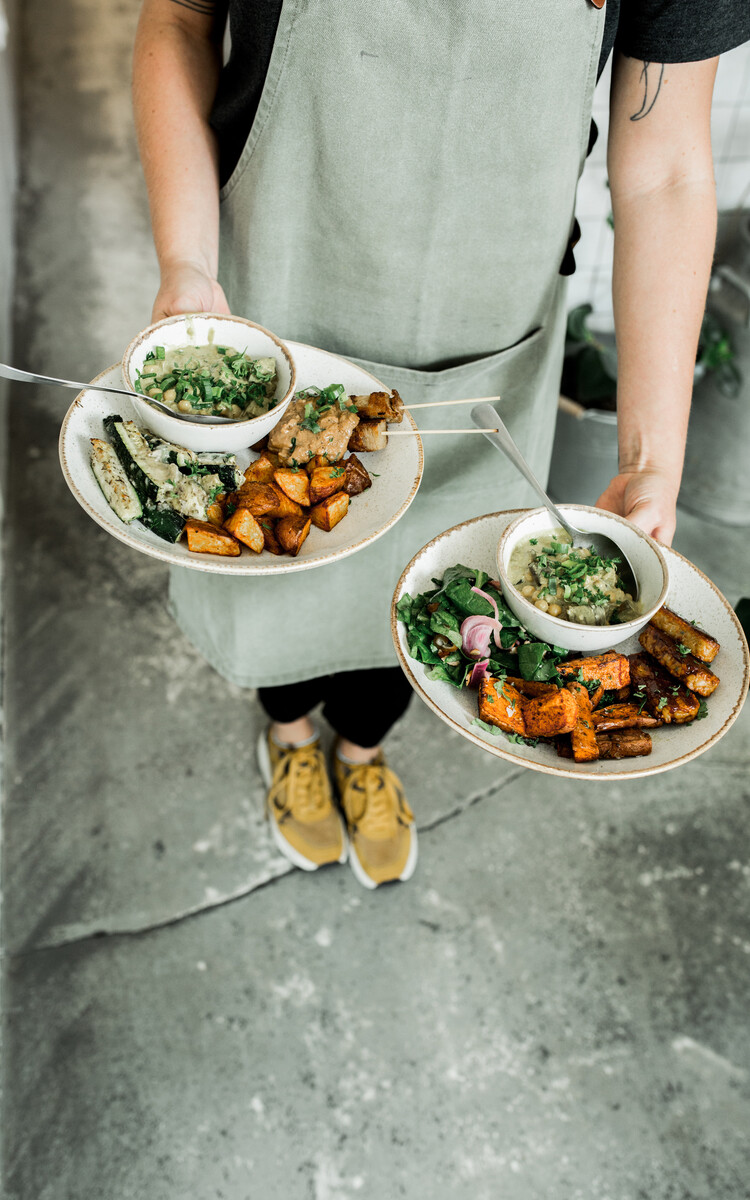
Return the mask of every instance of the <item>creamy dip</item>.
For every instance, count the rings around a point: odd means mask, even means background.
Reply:
[[[185,346],[168,350],[157,346],[148,355],[136,381],[136,389],[146,397],[156,398],[173,410],[188,414],[218,415],[236,418],[257,416],[273,407],[278,379],[275,359],[271,357],[254,359],[230,347],[208,344],[200,346]]]
[[[565,532],[557,529],[551,533],[521,541],[514,547],[509,560],[508,577],[524,598],[541,610],[560,619],[580,624],[605,625],[631,620],[638,615],[638,607],[632,596],[624,590],[618,571],[620,560],[602,558],[588,548],[573,549]]]

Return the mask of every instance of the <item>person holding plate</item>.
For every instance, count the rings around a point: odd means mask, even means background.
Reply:
[[[279,335],[327,349],[360,364],[410,402],[499,394],[498,411],[536,474],[545,479],[552,445],[565,331],[566,274],[571,272],[576,188],[591,140],[594,83],[614,47],[608,163],[615,228],[614,306],[617,338],[620,470],[598,501],[669,545],[673,534],[697,342],[714,246],[716,216],[709,122],[716,56],[750,37],[750,13],[744,0],[565,0],[435,0],[420,5],[400,0],[144,0],[133,57],[135,116],[162,279],[152,319],[190,311],[232,312],[259,322]],[[184,632],[223,676],[243,687],[256,687],[271,724],[259,747],[274,837],[288,858],[307,869],[346,858],[366,887],[411,876],[417,859],[414,815],[379,745],[411,697],[390,640],[389,601],[403,566],[424,543],[459,520],[530,502],[527,488],[482,437],[430,441],[423,484],[408,514],[385,536],[353,557],[321,569],[254,582],[174,568],[170,580],[171,609]],[[319,704],[338,736],[332,766],[338,806],[309,713]],[[464,422],[460,407],[423,413],[423,426]],[[222,53],[228,21],[232,51]]]

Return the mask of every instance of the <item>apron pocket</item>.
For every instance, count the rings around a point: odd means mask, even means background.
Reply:
[[[266,76],[257,109],[241,155],[230,177],[220,191],[220,202],[227,200],[245,172],[272,110],[287,59],[290,41],[297,11],[297,0],[283,0],[280,14]]]

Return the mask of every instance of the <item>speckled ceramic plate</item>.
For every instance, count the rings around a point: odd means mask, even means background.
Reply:
[[[314,568],[354,554],[379,538],[403,516],[417,492],[423,469],[423,450],[420,436],[391,438],[385,451],[364,454],[363,461],[374,477],[372,487],[353,499],[347,516],[329,533],[313,527],[298,557],[275,556],[265,551],[258,555],[245,548],[239,557],[230,558],[189,552],[184,540],[173,545],[159,538],[139,522],[124,524],[108,506],[90,467],[90,437],[104,437],[102,419],[113,412],[140,422],[130,399],[85,389],[77,396],[64,419],[59,438],[60,461],[66,481],[77,501],[101,527],[131,548],[161,560],[197,570],[232,575],[260,575],[286,573]],[[294,342],[287,342],[296,363],[298,389],[342,383],[350,395],[389,390],[360,367],[325,351]],[[95,381],[122,387],[122,367],[118,364],[101,373]],[[257,455],[250,451],[236,453],[238,466],[244,470]],[[407,412],[400,428],[417,427]]]
[[[668,606],[687,619],[694,621],[721,642],[721,649],[711,666],[722,681],[707,702],[708,716],[685,726],[664,726],[652,731],[652,754],[647,757],[582,764],[559,758],[551,745],[541,743],[535,747],[510,742],[501,731],[495,737],[472,723],[477,715],[477,693],[458,689],[443,681],[428,681],[425,666],[409,657],[404,625],[396,618],[396,605],[405,591],[413,596],[433,588],[433,579],[440,578],[448,567],[458,563],[480,568],[496,578],[496,546],[502,532],[523,509],[486,515],[453,527],[428,543],[408,564],[397,585],[392,608],[392,631],[400,663],[415,691],[436,714],[461,735],[496,756],[544,773],[600,780],[635,778],[665,771],[695,758],[717,742],[735,721],[747,693],[750,676],[750,659],[744,634],[729,603],[708,578],[678,552],[662,547],[669,570]],[[640,649],[636,636],[620,643],[613,641],[611,648],[628,654]]]

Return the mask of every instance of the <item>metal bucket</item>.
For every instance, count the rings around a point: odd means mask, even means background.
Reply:
[[[548,490],[553,499],[560,502],[593,505],[618,472],[617,413],[586,408],[562,395],[559,402],[548,484]]]
[[[711,372],[696,382],[689,424],[682,484],[678,502],[684,508],[727,525],[742,526],[750,524],[750,213],[734,214],[721,253],[725,261],[714,268],[707,305],[728,332],[742,379],[738,395],[728,396],[720,391]]]

